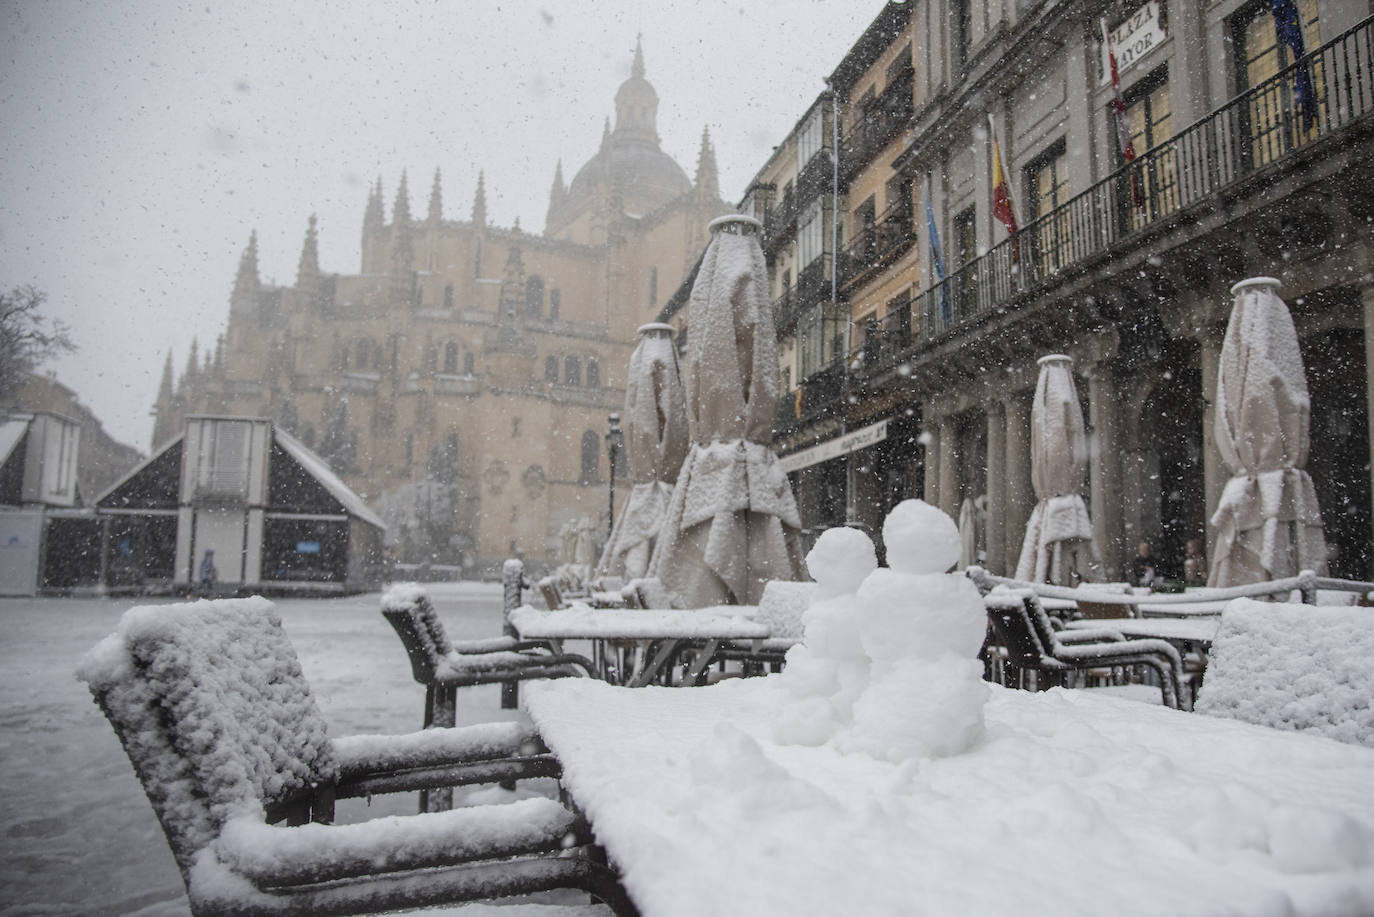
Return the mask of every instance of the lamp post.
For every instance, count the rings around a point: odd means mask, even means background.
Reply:
[[[620,426],[620,415],[612,412],[609,416],[609,429],[605,436],[609,461],[609,504],[608,541],[613,530],[615,519],[614,513],[615,507],[615,477],[620,451],[623,447],[623,433]]]

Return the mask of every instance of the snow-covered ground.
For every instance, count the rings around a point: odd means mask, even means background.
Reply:
[[[5,801],[0,810],[0,914],[185,915],[188,909],[181,879],[157,821],[112,730],[73,672],[82,654],[114,629],[120,614],[137,602],[129,599],[0,599],[0,791]],[[325,600],[286,599],[275,602],[333,735],[412,731],[422,725],[423,689],[414,682],[398,637],[379,613],[380,596],[372,594]],[[453,639],[496,636],[501,632],[500,584],[455,584],[430,587],[438,612]],[[459,722],[478,722],[521,715],[500,709],[498,686],[462,690],[459,697]],[[415,794],[375,799],[369,811],[357,800],[340,805],[342,820],[415,811]]]

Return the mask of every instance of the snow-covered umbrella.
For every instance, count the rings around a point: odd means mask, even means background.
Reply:
[[[979,563],[977,555],[977,537],[978,531],[977,510],[975,502],[972,498],[965,498],[960,507],[958,523],[958,528],[960,543],[960,552],[959,559],[956,569],[962,570]]]
[[[760,222],[745,216],[726,216],[710,223],[711,237],[690,296],[688,345],[684,382],[691,445],[679,475],[651,563],[651,571],[684,607],[757,603],[768,579],[802,580],[799,515],[788,480],[772,449],[772,428],[778,395],[778,352],[766,282],[766,267],[759,240]]]
[[[1038,501],[1028,522],[1016,574],[1017,579],[1066,585],[1097,579],[1100,565],[1088,510],[1081,492],[1087,460],[1087,448],[1085,426],[1071,369],[1072,359],[1064,354],[1052,354],[1039,359],[1040,371],[1032,409],[1031,428],[1032,485]]]
[[[1279,280],[1258,276],[1232,286],[1233,306],[1219,360],[1214,427],[1219,452],[1232,473],[1211,520],[1218,533],[1208,585],[1229,586],[1287,577],[1306,569],[1325,572],[1325,545],[1320,511],[1313,482],[1304,468],[1309,449],[1310,400],[1296,331],[1287,306],[1277,294]]]
[[[630,357],[624,414],[627,460],[632,487],[597,566],[597,574],[633,579],[645,576],[657,537],[667,512],[673,488],[688,450],[688,426],[685,401],[671,325],[653,322],[639,328],[640,341]]]

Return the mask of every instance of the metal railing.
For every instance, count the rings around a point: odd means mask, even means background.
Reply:
[[[888,262],[891,256],[910,247],[916,239],[911,206],[908,200],[900,200],[889,208],[871,224],[861,228],[845,251],[842,262],[844,269],[841,275],[842,285],[848,285],[860,279]]]
[[[1050,284],[1063,269],[1109,251],[1120,242],[1195,203],[1208,198],[1258,170],[1369,115],[1374,106],[1374,17],[1369,18],[1140,156],[1064,204],[1029,223],[1021,231],[918,295],[915,312],[921,319],[920,341],[927,344],[954,333],[960,326],[1003,305],[1013,297]],[[1295,90],[1298,73],[1306,68],[1315,89],[1314,110],[1304,114]]]
[[[826,416],[836,415],[841,406],[843,378],[843,367],[837,361],[804,379],[794,390],[782,394],[778,401],[774,427],[776,433],[783,434]]]
[[[872,106],[854,121],[842,144],[841,172],[847,177],[866,164],[907,124],[914,112],[913,73],[907,70],[885,89],[875,100]]]

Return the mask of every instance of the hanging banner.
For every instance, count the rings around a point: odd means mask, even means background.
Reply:
[[[833,439],[782,457],[778,459],[784,471],[789,473],[845,455],[868,447],[886,439],[888,434],[888,419]]]

